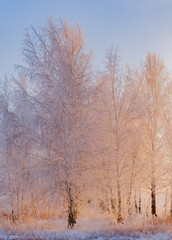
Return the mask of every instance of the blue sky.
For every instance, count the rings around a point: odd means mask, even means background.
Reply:
[[[168,67],[172,69],[172,0],[0,0],[0,78],[6,74],[9,75],[14,74],[14,64],[22,64],[22,58],[21,51],[25,29],[31,25],[36,26],[40,26],[45,25],[49,16],[55,19],[61,18],[68,21],[73,24],[79,23],[87,39],[87,45],[89,49],[93,50],[94,54],[94,62],[97,68],[102,67],[106,50],[113,45],[119,45],[122,59],[126,62],[138,64],[145,56],[147,51],[156,52],[160,54]]]

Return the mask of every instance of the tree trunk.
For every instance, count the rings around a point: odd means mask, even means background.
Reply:
[[[156,186],[154,182],[154,180],[151,184],[151,211],[153,216],[157,216],[156,209],[156,193],[155,188],[156,190]]]
[[[117,178],[117,185],[118,199],[118,209],[117,218],[117,222],[120,223],[122,222],[121,207],[121,191],[120,184]]]
[[[20,194],[19,190],[20,191],[18,186],[16,190],[17,192],[17,217],[19,221],[21,220],[20,207]]]
[[[13,223],[15,223],[14,207],[14,194],[13,189],[11,185],[11,182],[10,173],[8,177],[9,177],[9,186],[11,201],[11,215]]]
[[[166,189],[166,192],[164,206],[164,218],[166,218],[167,214],[167,210],[168,196],[168,189]]]
[[[139,214],[141,214],[141,192],[139,188]]]
[[[172,184],[171,186],[171,200],[170,213],[171,219],[172,217]]]
[[[67,193],[68,195],[68,227],[73,228],[76,223],[77,213],[76,206],[75,206],[71,191],[71,187],[67,187],[68,191]]]
[[[154,140],[151,141],[153,141],[152,144],[152,152],[151,167],[151,210],[152,216],[157,216],[156,209],[156,188],[155,173],[155,161],[154,163],[155,155],[154,155],[155,153]]]
[[[116,184],[117,182],[117,186],[118,202],[118,206],[117,221],[119,223],[121,223],[123,219],[122,220],[121,209],[122,202],[121,197],[121,190],[120,179],[119,164],[119,142],[118,127],[118,123],[117,121],[116,132],[116,160],[115,158],[116,162],[116,168],[117,180]]]
[[[138,212],[138,208],[136,195],[136,190],[135,193],[135,211],[136,215]]]

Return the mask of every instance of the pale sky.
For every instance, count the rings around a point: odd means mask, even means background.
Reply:
[[[101,68],[103,63],[106,50],[112,46],[119,46],[123,61],[133,64],[139,64],[144,58],[148,50],[151,52],[157,52],[163,59],[168,67],[172,69],[172,0],[0,0],[0,78],[6,74],[9,75],[14,74],[14,64],[22,64],[22,59],[21,50],[24,38],[25,29],[31,25],[36,26],[42,26],[46,24],[48,17],[55,19],[61,18],[75,24],[79,22],[87,41],[88,48],[94,52],[94,62],[97,68]]]

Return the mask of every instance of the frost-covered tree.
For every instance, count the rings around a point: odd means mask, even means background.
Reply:
[[[90,89],[91,85],[90,76],[90,54],[85,51],[85,42],[79,26],[75,27],[71,26],[66,22],[55,23],[50,20],[47,27],[39,29],[32,28],[30,32],[27,32],[23,52],[27,65],[24,70],[29,74],[32,84],[32,88],[36,90],[34,96],[39,122],[40,130],[39,132],[45,154],[42,156],[45,160],[45,164],[48,166],[47,169],[56,183],[56,188],[55,192],[62,191],[67,202],[68,214],[68,224],[72,227],[76,223],[78,199],[80,194],[81,179],[83,164],[83,160],[88,148],[88,113],[90,101]]]
[[[106,61],[106,72],[103,77],[107,83],[107,90],[109,105],[109,120],[108,124],[110,129],[109,134],[110,141],[109,142],[111,150],[111,154],[113,151],[111,170],[112,168],[112,174],[115,184],[117,195],[117,222],[122,222],[122,200],[124,197],[124,186],[126,182],[127,156],[129,148],[127,142],[128,137],[132,134],[131,123],[135,120],[137,111],[137,107],[136,102],[137,95],[135,90],[137,80],[133,76],[133,71],[128,67],[125,68],[120,65],[118,53],[117,49],[111,48],[107,54]]]
[[[172,188],[171,157],[172,136],[171,131],[172,125],[171,110],[172,104],[170,79],[163,63],[157,55],[148,53],[141,68],[122,64],[118,54],[118,49],[111,48],[106,55],[104,72],[93,72],[91,66],[91,53],[86,49],[85,39],[79,25],[73,26],[66,22],[49,20],[46,26],[38,28],[32,27],[26,31],[25,40],[23,46],[24,66],[19,66],[18,77],[0,81],[0,209],[6,217],[10,218],[13,222],[17,220],[21,221],[28,217],[37,218],[46,218],[65,217],[69,227],[73,227],[82,208],[87,205],[98,208],[110,214],[120,223],[132,218],[136,213],[146,212],[150,209],[153,216],[157,216],[157,194],[159,189],[165,189],[164,205],[165,213],[168,206],[169,193]],[[172,192],[171,194],[170,210],[172,215]]]
[[[151,212],[153,216],[157,216],[156,202],[156,198],[157,182],[160,172],[158,171],[162,165],[161,164],[162,156],[161,152],[163,139],[163,123],[164,125],[163,116],[163,107],[165,103],[164,99],[166,89],[167,75],[164,64],[161,60],[156,54],[152,54],[148,53],[145,60],[143,68],[142,77],[141,93],[142,101],[143,116],[142,121],[143,119],[142,125],[145,131],[143,145],[144,143],[144,150],[145,148],[148,170],[148,185],[151,191]]]

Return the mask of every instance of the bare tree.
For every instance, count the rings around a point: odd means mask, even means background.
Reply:
[[[160,162],[161,158],[160,153],[160,147],[162,147],[163,132],[162,128],[163,124],[163,115],[164,97],[167,78],[167,74],[163,63],[160,58],[155,54],[152,55],[148,52],[146,59],[144,63],[142,77],[142,90],[141,88],[143,99],[142,105],[143,107],[143,122],[142,126],[144,126],[145,130],[144,146],[147,156],[148,164],[150,169],[149,174],[150,185],[151,195],[151,211],[153,216],[157,216],[156,201],[157,178],[158,170],[158,164],[160,167]]]
[[[90,90],[91,85],[90,76],[90,54],[85,52],[85,46],[84,39],[79,26],[75,27],[71,26],[67,23],[60,22],[59,24],[55,24],[50,19],[48,26],[38,30],[33,27],[31,32],[26,34],[25,44],[23,53],[28,67],[24,70],[33,76],[32,81],[35,87],[37,93],[35,97],[39,107],[37,107],[43,135],[43,145],[47,147],[46,159],[51,162],[51,170],[55,170],[54,176],[58,175],[59,187],[64,191],[68,206],[68,223],[71,228],[76,223],[77,213],[77,199],[80,193],[79,188],[81,184],[79,179],[82,167],[82,161],[86,147],[88,143],[85,136],[88,136],[88,123],[87,119],[90,100]]]
[[[130,67],[123,68],[120,65],[118,53],[118,49],[111,48],[107,54],[106,65],[106,71],[105,78],[108,84],[108,93],[110,96],[110,115],[111,139],[112,139],[111,146],[114,152],[113,161],[114,165],[113,169],[116,181],[118,207],[117,208],[117,220],[119,223],[122,222],[122,192],[124,187],[125,177],[125,173],[127,165],[126,157],[127,153],[126,149],[128,148],[126,140],[131,133],[132,132],[130,127],[131,123],[136,117],[136,94],[134,82],[137,79],[133,77],[133,72]]]

